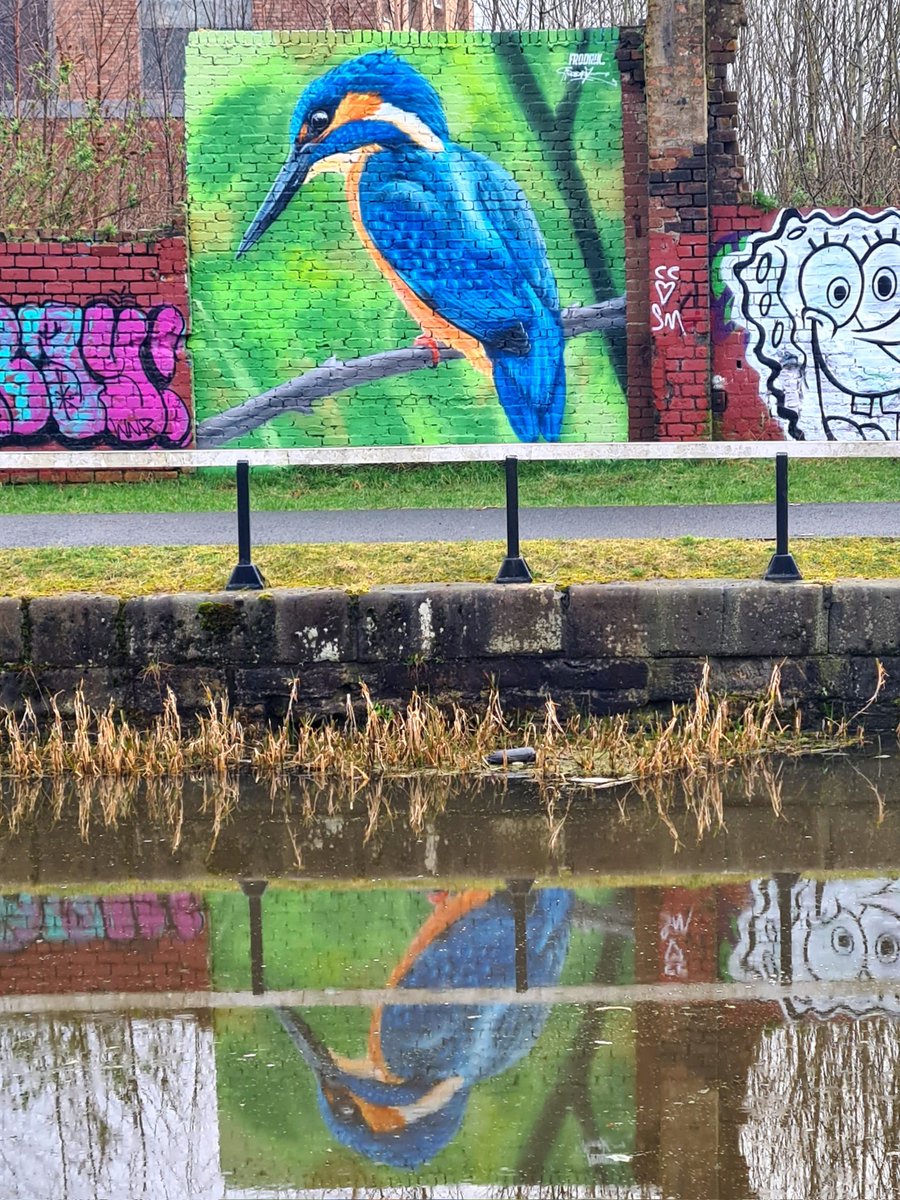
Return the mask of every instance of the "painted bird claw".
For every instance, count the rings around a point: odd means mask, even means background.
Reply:
[[[417,348],[425,348],[430,349],[432,358],[431,368],[435,368],[439,365],[442,345],[432,337],[428,335],[421,335],[414,340],[413,345]]]

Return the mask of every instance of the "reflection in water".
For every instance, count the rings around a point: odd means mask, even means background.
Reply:
[[[453,1138],[462,1121],[473,1085],[507,1070],[530,1052],[546,1023],[550,1008],[545,1005],[503,1004],[475,1005],[385,1005],[374,1009],[365,1058],[351,1061],[319,1045],[304,1022],[285,1009],[277,1013],[305,1060],[316,1072],[320,1109],[329,1128],[339,1140],[376,1162],[409,1169],[428,1161]],[[557,983],[565,961],[574,895],[562,889],[540,889],[521,896],[510,890],[494,892],[478,889],[454,894],[432,893],[433,910],[390,975],[387,987],[422,989],[473,988],[515,988],[517,983],[517,902],[520,906],[519,954],[524,953],[528,985],[538,987]]]
[[[290,840],[283,817],[225,824],[215,850],[192,830],[189,804],[178,861],[148,826],[93,827],[89,847],[64,826],[2,842],[8,895],[0,899],[0,1002],[30,1016],[0,1015],[0,1200],[261,1200],[273,1196],[398,1195],[654,1195],[691,1200],[893,1200],[900,1192],[900,881],[886,877],[900,845],[900,825],[889,810],[876,832],[866,831],[869,791],[846,804],[847,778],[828,770],[840,802],[811,804],[771,825],[759,807],[729,799],[729,832],[673,861],[637,819],[619,842],[608,811],[574,804],[555,861],[548,856],[544,814],[523,794],[486,799],[483,812],[432,812],[420,833],[385,821],[365,842],[370,807],[338,810],[320,791],[318,819],[295,797]],[[499,988],[521,990],[554,985],[553,1006],[450,994],[446,1004],[402,1003],[402,989]],[[878,876],[816,882],[801,865],[850,861]],[[543,876],[566,869],[571,888],[500,882],[516,875]],[[139,991],[156,992],[154,1018],[133,1017]],[[495,881],[447,893],[439,877]],[[433,884],[373,884],[366,875],[407,880],[418,871]],[[381,989],[381,1006],[370,1011],[358,989]],[[167,997],[174,988],[191,991],[189,1013]],[[115,1010],[109,1017],[75,1013],[101,1004]],[[635,887],[614,889],[613,875],[631,874]],[[352,886],[313,882],[342,872]],[[778,869],[784,873],[742,884],[749,874]],[[133,879],[179,879],[167,889]]]
[[[900,1105],[900,1025],[884,1018],[856,1024],[844,1022],[790,1024],[764,1031],[748,1074],[746,1092],[747,1120],[740,1132],[740,1147],[747,1164],[750,1184],[758,1200],[782,1200],[787,1197],[815,1200],[891,1200],[900,1194]]]
[[[900,881],[893,879],[853,879],[818,882],[800,877],[752,881],[749,906],[737,917],[738,940],[730,957],[729,970],[735,980],[789,983],[792,993],[780,1002],[789,1024],[763,1029],[748,1068],[745,1097],[746,1116],[738,1137],[753,1194],[761,1200],[779,1200],[786,1196],[815,1200],[888,1200],[900,1194],[900,962]],[[806,994],[803,983],[862,983],[856,993]]]
[[[871,992],[853,995],[803,996],[802,988],[783,1001],[784,1012],[791,1018],[809,1015],[823,1018],[839,1014],[857,1018],[879,1013],[900,1014],[900,880],[862,879],[819,882],[803,879],[793,882],[773,879],[753,881],[750,886],[751,904],[738,918],[739,940],[730,958],[730,975],[737,980],[783,981],[794,986],[813,981],[871,981]]]
[[[123,1016],[101,1020],[6,1020],[0,1027],[0,1059],[3,1071],[3,1103],[0,1107],[0,1197],[27,1200],[123,1200],[137,1195],[169,1200],[219,1200],[222,1194],[219,1170],[215,1062],[211,1027],[191,1017],[147,1020]]]

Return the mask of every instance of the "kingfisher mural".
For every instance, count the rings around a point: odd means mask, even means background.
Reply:
[[[241,1151],[233,1164],[236,1177],[282,1186],[373,1186],[415,1175],[416,1183],[463,1178],[490,1182],[521,1156],[517,1179],[544,1178],[544,1164],[553,1157],[566,1112],[574,1111],[579,1135],[563,1150],[578,1179],[614,1181],[623,1175],[617,1154],[628,1153],[632,1116],[620,1114],[622,1080],[631,1070],[630,1013],[564,1003],[554,1006],[528,992],[560,984],[630,979],[634,918],[630,899],[622,893],[534,886],[532,881],[518,880],[460,890],[265,890],[262,915],[266,989],[375,988],[382,993],[376,1006],[260,1009],[249,1024],[238,1014],[216,1018],[224,1121],[235,1122],[236,1147],[265,1129],[262,1175],[248,1172]],[[215,961],[215,988],[238,986],[247,973],[248,921],[245,898],[223,895],[211,904],[220,948]],[[269,1149],[278,1142],[293,1164],[270,1162]],[[433,1002],[402,994],[421,989],[438,993]],[[532,1143],[538,1126],[543,1146]]]
[[[627,436],[624,364],[624,284],[621,107],[613,30],[509,38],[467,33],[423,35],[416,45],[390,36],[233,34],[197,33],[189,43],[187,84],[194,356],[198,446],[264,438],[264,444],[327,445],[618,439]],[[246,131],[251,102],[266,132],[250,156]],[[598,63],[596,72],[567,71],[574,54]]]
[[[513,432],[522,440],[558,440],[565,406],[564,343],[557,286],[540,229],[524,193],[508,173],[489,158],[452,142],[441,100],[432,86],[393,50],[381,50],[344,63],[310,85],[300,97],[291,121],[289,157],[241,242],[237,256],[246,253],[287,206],[305,181],[329,170],[345,176],[347,201],[357,236],[423,333],[416,343],[429,346],[436,368],[441,344],[460,350],[475,369],[491,377]]]

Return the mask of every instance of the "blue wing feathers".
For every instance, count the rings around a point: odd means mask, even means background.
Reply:
[[[412,149],[383,151],[370,157],[359,184],[362,220],[379,251],[413,293],[452,324],[481,342],[493,365],[498,396],[517,437],[523,440],[558,439],[565,402],[564,347],[557,289],[541,232],[522,189],[500,166],[474,152],[451,144],[439,156]]]

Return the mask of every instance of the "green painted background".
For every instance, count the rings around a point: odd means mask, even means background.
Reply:
[[[316,1188],[473,1182],[493,1185],[536,1181],[523,1161],[550,1091],[570,1076],[573,1051],[582,1039],[586,1010],[575,1005],[557,1005],[531,1054],[505,1073],[475,1085],[459,1134],[433,1159],[412,1174],[379,1166],[343,1146],[330,1134],[319,1113],[312,1072],[302,1063],[275,1017],[263,1009],[216,1012],[216,1060],[222,1167],[234,1188]],[[396,889],[279,891],[270,888],[263,896],[264,953],[268,988],[381,987],[431,909],[426,893]],[[603,1015],[581,1071],[598,1131],[613,1152],[631,1154],[635,1142],[634,1055],[631,1013],[612,1011]],[[247,901],[241,894],[208,895],[215,989],[249,988]],[[302,1015],[327,1046],[352,1057],[364,1054],[371,1012],[366,1008],[303,1009]],[[542,1183],[586,1184],[599,1181],[589,1166],[578,1125],[570,1112],[540,1169]],[[590,983],[602,948],[601,934],[575,928],[571,930],[569,951],[561,984]],[[633,1182],[629,1164],[607,1166],[606,1183],[625,1185]],[[633,978],[631,946],[621,946],[616,975],[622,982]],[[593,889],[577,893],[598,906],[611,901],[615,893]]]
[[[330,174],[311,181],[253,249],[237,263],[234,251],[288,152],[288,121],[303,86],[339,62],[389,43],[434,84],[444,103],[453,139],[500,162],[521,184],[542,227],[564,307],[613,298],[624,293],[621,91],[615,58],[616,30],[530,34],[304,34],[205,32],[191,34],[187,54],[186,106],[193,363],[198,444],[203,445],[203,421],[336,356],[339,360],[409,345],[420,332],[360,245],[350,223],[342,178]],[[371,445],[515,441],[491,383],[461,361],[356,388],[315,403],[312,412],[281,415],[239,443],[256,446]],[[622,361],[613,365],[606,337],[596,332],[570,340],[566,352],[568,396],[562,440],[624,440],[628,434]],[[564,78],[571,53],[598,56],[586,79],[573,84]],[[585,181],[591,212],[573,210],[569,166],[573,161]],[[593,271],[589,270],[572,224],[591,229]],[[499,47],[500,35],[516,44]]]

